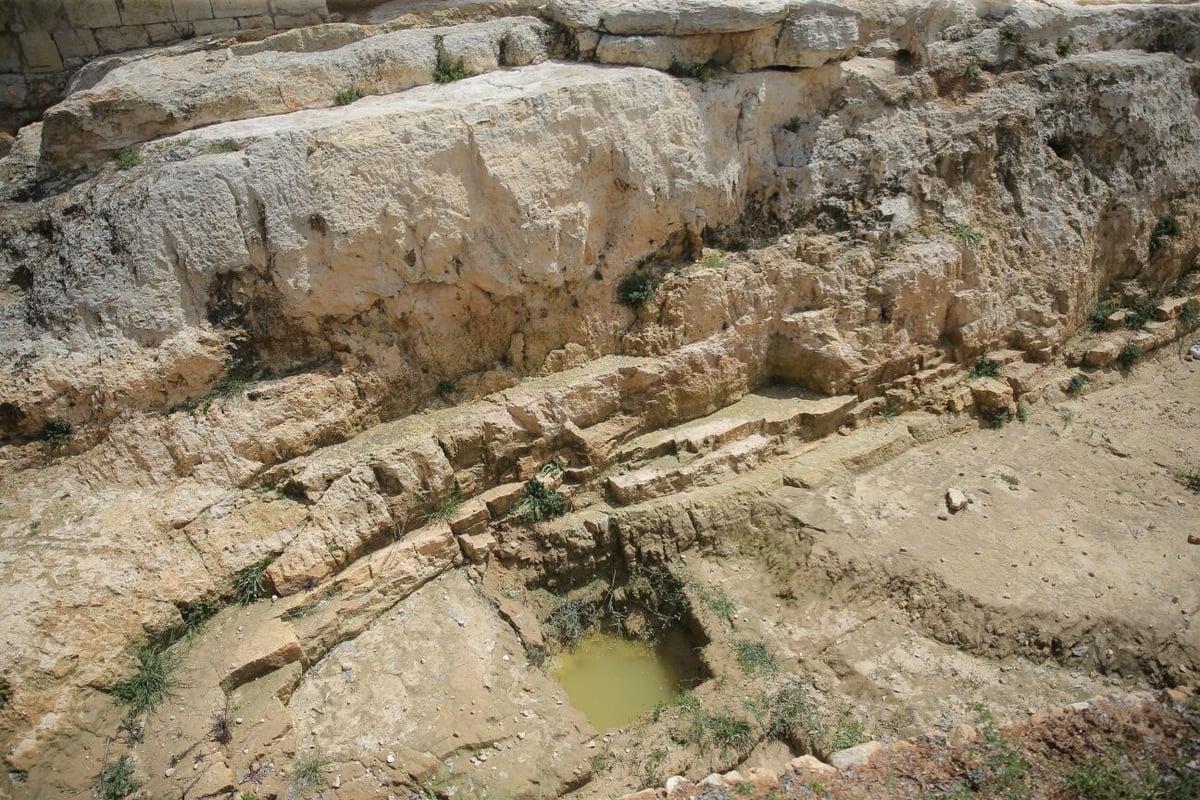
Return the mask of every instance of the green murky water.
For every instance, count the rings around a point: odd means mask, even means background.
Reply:
[[[551,674],[567,693],[573,705],[584,714],[596,729],[601,731],[625,725],[660,702],[668,700],[681,691],[681,678],[667,654],[650,644],[605,633],[592,633],[578,641],[573,649],[559,654],[552,667]]]

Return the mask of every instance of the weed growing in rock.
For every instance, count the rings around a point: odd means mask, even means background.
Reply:
[[[103,800],[121,800],[139,789],[141,785],[134,777],[133,763],[128,756],[122,755],[114,761],[103,766],[97,780],[96,793]]]
[[[834,751],[846,749],[870,740],[866,734],[863,723],[847,718],[843,718],[839,722],[837,727],[829,741],[829,748]]]
[[[324,785],[326,780],[322,770],[331,762],[317,749],[316,751],[297,757],[293,765],[293,784],[296,788],[301,789]]]
[[[749,750],[754,744],[754,738],[750,724],[744,720],[729,716],[721,715],[707,717],[705,726],[708,734],[723,756],[727,756],[730,752],[743,753]]]
[[[1161,301],[1159,298],[1146,298],[1136,303],[1126,314],[1124,322],[1125,327],[1131,329],[1139,329],[1145,326],[1148,321],[1152,318],[1155,310]]]
[[[1189,298],[1182,309],[1180,315],[1180,320],[1182,324],[1189,327],[1195,324],[1200,318],[1200,302],[1195,298]]]
[[[1011,486],[1017,486],[1020,484],[1020,480],[1018,476],[1006,473],[1002,473],[1000,476],[1002,480],[1006,483]]]
[[[1024,400],[1017,402],[1017,412],[1016,410],[1017,419],[1022,423],[1027,423],[1029,416],[1029,406]]]
[[[1133,343],[1128,343],[1121,348],[1118,354],[1117,361],[1122,369],[1127,370],[1131,368],[1141,361],[1143,353],[1141,347]]]
[[[632,308],[638,308],[653,298],[657,289],[656,285],[649,277],[635,273],[626,277],[617,286],[617,301],[622,305]]]
[[[719,255],[711,254],[704,259],[703,264],[706,268],[713,269],[718,269],[722,267],[723,263]]]
[[[442,498],[440,506],[432,512],[425,516],[424,521],[426,525],[435,522],[447,522],[461,509],[465,502],[458,488],[454,487]]]
[[[62,446],[72,438],[73,432],[71,424],[65,420],[60,418],[50,418],[45,421],[40,437],[43,442],[52,447]]]
[[[983,237],[982,233],[968,225],[959,224],[950,229],[950,234],[964,246],[969,249],[973,249],[981,242]]]
[[[513,509],[513,514],[526,522],[536,522],[560,516],[566,513],[567,507],[566,499],[559,491],[548,488],[535,477],[527,481],[520,500],[516,504]]]
[[[974,703],[978,729],[983,738],[984,762],[981,769],[968,770],[969,788],[977,792],[986,790],[989,796],[1013,800],[1028,797],[1030,789],[1029,764],[1016,745],[1010,742],[999,733],[991,713],[981,705]]]
[[[242,605],[248,605],[258,598],[264,590],[263,579],[264,572],[273,561],[276,556],[268,555],[240,570],[234,575],[234,594]]]
[[[993,428],[1002,428],[1011,421],[1011,414],[1007,408],[994,411],[989,417],[989,421]]]
[[[999,377],[1001,370],[1001,364],[997,361],[986,356],[980,356],[969,370],[969,377],[973,379],[982,378],[992,378]]]
[[[118,170],[128,170],[140,165],[142,162],[142,157],[139,151],[134,148],[128,148],[118,152],[114,158],[114,162]]]
[[[982,67],[978,61],[973,58],[968,64],[965,71],[965,76],[968,81],[973,83],[978,81],[982,76]]]
[[[1075,374],[1070,380],[1066,389],[1066,393],[1071,396],[1077,396],[1081,394],[1085,388],[1088,382],[1088,378],[1084,375],[1080,374]]]
[[[673,61],[668,69],[669,74],[681,78],[689,78],[698,80],[703,83],[709,81],[719,73],[720,67],[710,60],[705,62],[695,62],[691,63],[678,61]]]
[[[1179,236],[1182,231],[1173,212],[1168,212],[1159,219],[1152,231],[1149,244],[1150,253],[1153,254],[1166,245],[1165,239]]]
[[[1056,43],[1056,52],[1061,57],[1068,57],[1074,54],[1075,50],[1075,43],[1073,37],[1067,36],[1058,39]]]
[[[198,602],[183,606],[180,611],[186,633],[190,634],[198,630],[217,613],[218,609],[216,605],[205,602]]]
[[[223,139],[206,144],[204,150],[209,153],[227,153],[240,151],[241,147],[235,139]]]
[[[460,58],[451,63],[439,56],[438,62],[432,73],[432,79],[436,82],[442,84],[446,84],[470,77],[474,74],[466,68],[464,59]]]
[[[1058,413],[1063,423],[1063,429],[1065,430],[1073,422],[1074,416],[1073,412],[1069,409],[1065,408],[1061,408]]]
[[[345,106],[353,103],[365,96],[363,91],[355,87],[338,92],[334,99],[337,106]]]
[[[673,571],[666,567],[645,567],[639,563],[635,565],[626,584],[627,593],[636,596],[645,610],[653,616],[660,629],[667,629],[674,626],[684,619],[685,614],[690,610],[691,604],[684,588],[684,581]]]
[[[1065,776],[1065,783],[1079,800],[1192,800],[1200,795],[1200,775],[1186,768],[1179,770],[1177,775],[1161,773],[1149,764],[1130,763],[1128,756],[1120,753],[1112,753],[1103,759],[1089,762],[1077,767]]]
[[[796,133],[803,129],[805,122],[804,118],[799,115],[794,116],[783,125],[784,129],[792,133]]]
[[[131,716],[137,716],[145,712],[153,710],[178,684],[175,673],[180,663],[180,656],[161,647],[150,645],[138,649],[136,653],[138,664],[133,675],[115,684],[112,688],[112,694],[118,702],[128,707]]]
[[[1105,328],[1108,318],[1113,314],[1120,310],[1119,304],[1111,300],[1106,300],[1098,303],[1089,315],[1089,321],[1091,326],[1094,331],[1100,331]]]
[[[457,385],[456,381],[448,379],[444,379],[438,381],[435,387],[435,393],[440,397],[444,398],[454,394],[457,390]]]
[[[667,704],[661,704],[655,709],[654,716],[655,721],[671,711],[676,715],[669,732],[673,740],[681,744],[696,746],[702,754],[715,744],[724,756],[731,752],[746,752],[755,742],[750,722],[727,714],[711,714],[703,706],[698,697],[693,692],[684,692]]]
[[[1000,28],[999,33],[999,41],[1002,47],[1019,47],[1022,43],[1022,37],[1021,33],[1017,27],[1011,23],[1007,23]]]
[[[215,715],[210,726],[209,735],[215,742],[224,745],[228,745],[232,740],[232,731],[227,711],[223,710]]]
[[[776,657],[771,653],[763,642],[739,641],[733,644],[737,660],[743,671],[751,675],[764,675],[778,673],[779,666]]]
[[[896,416],[896,411],[890,404],[881,409],[878,415],[881,421],[885,423],[890,423],[894,421]]]

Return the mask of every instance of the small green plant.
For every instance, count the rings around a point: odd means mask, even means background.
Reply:
[[[273,561],[276,556],[268,555],[240,570],[234,575],[234,593],[239,602],[243,605],[248,605],[256,600],[264,592],[263,576],[266,570]]]
[[[1074,417],[1074,412],[1070,409],[1066,408],[1062,408],[1057,411],[1063,423],[1063,429],[1068,428],[1073,421]]]
[[[43,442],[52,447],[62,446],[72,438],[73,432],[71,424],[65,420],[60,418],[48,418],[44,424],[40,437]]]
[[[225,153],[236,152],[240,150],[241,146],[236,140],[227,138],[210,142],[204,146],[205,151],[209,153]]]
[[[134,770],[133,763],[128,756],[122,755],[114,761],[103,766],[97,780],[96,793],[103,800],[121,800],[138,790],[142,784],[134,778]]]
[[[559,491],[548,488],[535,477],[527,481],[520,500],[514,505],[513,514],[527,522],[537,522],[563,515],[567,509],[566,499]]]
[[[801,738],[807,740],[810,750],[819,743],[823,741],[827,734],[826,726],[820,721],[805,684],[796,678],[790,678],[765,697],[766,720],[764,726],[764,734],[769,737],[785,741]]]
[[[446,84],[470,77],[474,74],[466,68],[464,59],[460,58],[453,62],[448,61],[439,56],[438,62],[432,73],[432,79],[438,84]]]
[[[1029,406],[1023,399],[1017,403],[1016,417],[1022,423],[1028,422],[1029,414]]]
[[[210,392],[210,397],[225,399],[230,399],[242,396],[248,389],[250,385],[245,379],[231,372],[226,372],[214,384]]]
[[[870,741],[865,731],[865,727],[862,722],[844,717],[839,723],[829,742],[830,749],[834,751],[846,749]]]
[[[707,718],[705,727],[713,742],[719,749],[723,756],[731,752],[738,753],[745,753],[755,744],[750,723],[732,716],[716,715]]]
[[[1017,486],[1021,483],[1019,477],[1015,475],[1007,473],[1001,473],[1000,478],[1006,483],[1011,486]]]
[[[878,415],[881,421],[885,423],[890,423],[894,421],[896,417],[896,410],[891,405],[887,405],[879,411]]]
[[[545,629],[551,636],[568,647],[595,629],[598,623],[599,611],[594,605],[575,599],[562,598],[545,620]]]
[[[142,157],[139,151],[135,148],[128,148],[120,151],[115,155],[114,160],[117,170],[127,170],[139,166],[142,162]]]
[[[1011,421],[1011,414],[1008,408],[1003,408],[995,411],[989,416],[989,420],[992,427],[998,428],[1002,428]]]
[[[673,61],[667,71],[674,77],[695,79],[703,83],[713,79],[719,72],[720,67],[711,60],[704,62],[690,62]]]
[[[1200,301],[1194,298],[1189,298],[1181,310],[1180,315],[1180,320],[1183,325],[1188,326],[1194,325],[1200,318]]]
[[[1022,35],[1019,29],[1014,25],[1009,22],[999,28],[999,41],[1002,47],[1019,47],[1022,43]]]
[[[138,664],[133,675],[118,682],[112,688],[112,694],[118,702],[128,707],[130,715],[135,717],[156,707],[177,685],[176,671],[180,662],[180,656],[161,647],[149,645],[138,649],[136,653]]]
[[[458,488],[454,487],[443,497],[438,508],[424,517],[425,524],[437,522],[448,522],[464,505],[465,501]]]
[[[1153,254],[1166,245],[1165,239],[1179,236],[1182,231],[1173,212],[1168,212],[1159,219],[1152,231],[1149,244],[1150,253]]]
[[[1116,360],[1122,369],[1128,370],[1141,361],[1143,354],[1141,347],[1134,343],[1128,343],[1120,349]]]
[[[1073,37],[1067,36],[1058,39],[1056,43],[1056,51],[1059,56],[1064,58],[1073,55],[1075,51],[1075,43]]]
[[[711,269],[720,269],[723,265],[722,259],[717,254],[711,254],[705,258],[703,262],[704,267]]]
[[[1079,396],[1084,390],[1088,382],[1088,378],[1085,375],[1077,373],[1071,377],[1066,389],[1066,393],[1071,397]]]
[[[338,92],[335,97],[335,104],[338,106],[345,106],[353,103],[365,96],[363,91],[356,87],[354,87]]]
[[[969,370],[969,377],[973,379],[982,378],[992,378],[999,377],[1002,365],[997,361],[985,355],[979,357]]]
[[[732,644],[739,665],[746,674],[757,675],[775,674],[779,669],[778,661],[763,642],[739,641]]]
[[[1136,330],[1144,327],[1148,321],[1152,318],[1155,311],[1161,300],[1155,297],[1153,298],[1146,298],[1136,303],[1126,314],[1124,325],[1127,328]]]
[[[962,224],[957,224],[950,230],[950,234],[964,246],[969,249],[974,249],[982,241],[983,237],[981,232],[968,225]]]
[[[1183,486],[1196,493],[1200,493],[1200,467],[1194,467],[1186,471],[1180,476],[1180,481]]]
[[[656,284],[649,278],[639,273],[635,273],[625,277],[617,286],[617,301],[622,305],[632,308],[638,308],[653,298],[657,289]]]
[[[737,609],[735,604],[723,590],[718,587],[698,587],[697,592],[700,602],[716,616],[733,626]]]
[[[1022,800],[1028,797],[1031,787],[1031,778],[1029,772],[1029,763],[1024,757],[1018,747],[999,733],[991,713],[979,704],[973,704],[977,717],[977,727],[983,738],[984,763],[982,773],[971,778],[972,789],[978,791],[986,789],[989,796],[1010,800]]]
[[[435,387],[435,393],[440,397],[444,398],[454,394],[457,390],[457,385],[456,381],[448,379],[443,379],[438,381]]]
[[[1089,321],[1091,326],[1094,331],[1101,331],[1106,327],[1107,321],[1110,316],[1120,310],[1119,304],[1112,300],[1106,300],[1098,303],[1093,309],[1089,316]]]
[[[965,76],[968,81],[973,83],[978,81],[982,76],[982,67],[978,61],[973,58],[968,64],[965,71]]]
[[[796,133],[803,129],[806,120],[800,115],[795,115],[786,122],[783,126],[785,130],[792,133]]]
[[[296,788],[301,789],[324,785],[326,781],[323,770],[331,762],[318,750],[297,757],[293,765],[293,784]]]
[[[181,608],[181,615],[185,629],[189,633],[197,631],[218,612],[217,605],[205,602],[195,602]]]

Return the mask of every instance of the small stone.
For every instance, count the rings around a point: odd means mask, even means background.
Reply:
[[[394,753],[388,753],[386,757],[386,761],[389,765],[395,763],[396,758]]]
[[[341,662],[340,668],[342,672],[348,672],[352,671],[353,667],[352,662]]]
[[[952,513],[957,512],[965,508],[968,504],[968,499],[965,494],[959,489],[953,487],[947,490],[945,498],[947,509]]]
[[[235,724],[239,725],[243,723],[243,718],[241,717],[236,717],[235,720]]]
[[[871,741],[833,753],[830,757],[830,764],[839,769],[866,764],[871,758],[882,750],[882,744],[876,741]]]
[[[949,520],[949,514],[945,511],[940,511],[937,515],[937,519],[944,521]]]
[[[164,772],[164,777],[170,778],[174,775],[176,771],[174,767],[169,767]]]

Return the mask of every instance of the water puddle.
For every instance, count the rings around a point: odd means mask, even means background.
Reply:
[[[607,633],[595,632],[580,639],[573,648],[556,655],[551,670],[552,676],[566,691],[573,705],[584,714],[598,731],[624,726],[660,702],[669,700],[681,691],[688,676],[681,676],[672,657],[672,646],[659,646]]]

